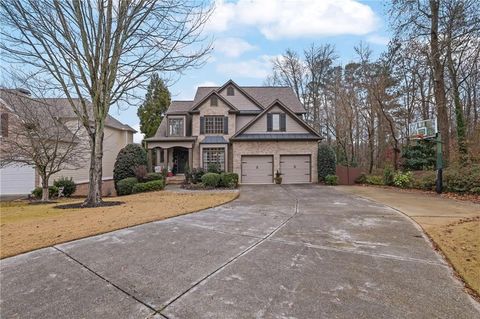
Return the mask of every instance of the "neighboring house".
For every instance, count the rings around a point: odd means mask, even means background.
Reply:
[[[156,166],[172,168],[175,162],[180,174],[184,173],[187,167],[193,168],[202,167],[206,169],[212,163],[219,165],[222,170],[238,173],[242,184],[270,184],[274,182],[274,175],[277,170],[283,174],[283,183],[306,183],[317,182],[317,157],[318,143],[321,138],[318,133],[305,123],[302,117],[306,111],[290,87],[245,86],[241,87],[231,80],[220,87],[199,87],[193,101],[172,101],[154,137],[146,139],[148,148],[154,154]]]
[[[123,124],[108,114],[105,125],[105,132],[103,146],[103,190],[104,195],[114,194],[113,177],[113,169],[116,157],[119,151],[128,144],[133,143],[133,135],[136,131],[128,125]],[[15,194],[29,194],[34,187],[40,185],[40,181],[33,167],[9,166],[0,170],[1,184],[0,195]],[[83,163],[80,168],[62,170],[51,177],[50,182],[53,183],[54,179],[61,177],[72,177],[77,185],[77,190],[76,195],[85,195],[88,187],[89,173],[89,141],[86,135],[86,131],[82,126],[78,134],[80,141],[79,147],[85,152],[84,156],[80,159]],[[49,105],[55,106],[58,111],[58,117],[67,127],[73,130],[77,128],[80,124],[67,99],[59,98],[47,98],[40,100]],[[13,91],[12,90],[0,89],[0,106],[2,122],[2,138],[8,138],[8,131],[9,123],[15,118],[8,112],[9,108],[1,96]],[[28,91],[22,90],[20,94],[28,94]],[[19,90],[15,93],[19,95]]]

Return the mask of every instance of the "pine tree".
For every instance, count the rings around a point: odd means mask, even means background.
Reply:
[[[144,102],[138,109],[137,114],[140,119],[140,131],[144,134],[146,138],[154,136],[159,126],[170,103],[170,93],[163,80],[159,77],[157,73],[154,73],[151,78],[150,84],[148,86]]]

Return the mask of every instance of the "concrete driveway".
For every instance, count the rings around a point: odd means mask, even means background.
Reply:
[[[480,318],[479,305],[465,293],[447,265],[434,251],[419,229],[403,215],[389,208],[339,191],[334,188],[314,185],[242,187],[240,198],[229,204],[201,212],[100,235],[1,260],[1,318],[276,318]]]

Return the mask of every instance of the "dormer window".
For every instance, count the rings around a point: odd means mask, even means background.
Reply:
[[[234,90],[233,86],[229,86],[228,88],[227,86],[227,96],[234,96]]]
[[[170,118],[168,119],[169,127],[169,136],[184,136],[184,122],[183,118]]]
[[[213,106],[218,106],[218,97],[216,96],[212,96],[210,100],[210,105]]]

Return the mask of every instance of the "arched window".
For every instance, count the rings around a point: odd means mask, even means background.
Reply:
[[[233,86],[229,86],[228,88],[227,86],[227,96],[234,96],[234,90]]]
[[[212,96],[210,100],[211,107],[212,106],[218,106],[218,97],[216,96]]]

